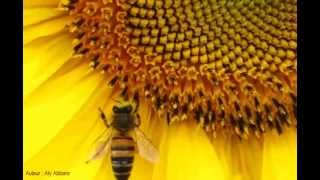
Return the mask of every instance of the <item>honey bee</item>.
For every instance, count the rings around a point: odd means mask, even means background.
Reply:
[[[113,121],[109,125],[103,111],[99,107],[100,115],[101,119],[107,128],[102,135],[99,136],[95,142],[95,147],[94,152],[89,159],[87,163],[92,160],[107,154],[111,153],[111,158],[112,168],[115,176],[117,180],[126,180],[129,178],[133,163],[134,157],[135,152],[138,152],[140,156],[152,163],[155,163],[159,161],[159,152],[153,145],[150,141],[139,128],[140,124],[140,117],[136,109],[133,112],[133,106],[130,104],[122,105],[120,106],[113,106]]]

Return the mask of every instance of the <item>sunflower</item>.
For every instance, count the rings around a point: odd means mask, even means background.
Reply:
[[[206,180],[210,179],[227,180],[289,180],[297,178],[296,131],[297,119],[296,115],[297,25],[297,0],[119,0],[24,0],[23,62],[24,148],[23,152],[24,172],[24,179],[114,179],[109,157],[98,159],[89,164],[85,163],[95,140],[106,128],[100,119],[98,107],[104,111],[108,120],[112,118],[112,107],[116,104],[115,100],[120,98],[139,104],[138,112],[141,117],[141,129],[157,148],[160,153],[160,163],[152,164],[137,155],[129,179],[150,180]]]

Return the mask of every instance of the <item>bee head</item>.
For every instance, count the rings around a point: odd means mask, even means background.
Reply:
[[[113,106],[113,113],[117,114],[122,113],[124,113],[131,114],[133,110],[136,105],[135,106],[134,102],[128,100],[122,99],[111,99],[117,103]]]
[[[120,106],[113,106],[113,112],[117,114],[118,113],[126,113],[130,114],[131,113],[133,108],[132,109],[132,105],[128,104],[130,105]]]

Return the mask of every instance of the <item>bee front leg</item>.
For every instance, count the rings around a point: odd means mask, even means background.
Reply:
[[[135,122],[135,126],[138,127],[139,127],[141,123],[141,119],[139,114],[136,114]]]
[[[100,109],[98,109],[100,113],[100,117],[107,128],[111,127],[110,126],[107,121],[106,116],[100,107],[98,108]]]

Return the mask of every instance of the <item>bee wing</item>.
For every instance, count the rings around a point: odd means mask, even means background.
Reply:
[[[86,162],[87,163],[91,162],[91,161],[99,158],[103,155],[105,155],[109,152],[111,143],[111,138],[113,133],[112,130],[108,130],[110,131],[105,131],[99,136],[98,137],[94,142],[95,146],[94,150],[91,154],[89,158]]]
[[[135,128],[136,141],[137,143],[138,149],[138,153],[139,151],[140,156],[149,161],[153,163],[155,163],[159,161],[160,160],[159,156],[159,152],[158,151],[151,142],[144,134],[139,128]]]

